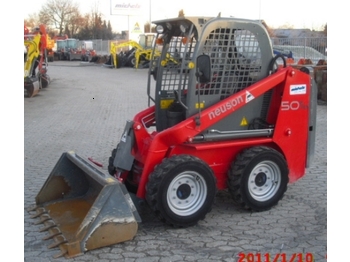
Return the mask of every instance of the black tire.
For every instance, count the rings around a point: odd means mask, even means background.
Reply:
[[[287,185],[289,181],[289,170],[286,161],[282,155],[272,148],[262,146],[247,149],[237,156],[236,161],[231,166],[228,176],[228,187],[235,203],[242,207],[242,208],[254,211],[265,211],[276,205],[283,197],[287,189]]]
[[[186,155],[178,155],[163,160],[163,162],[156,166],[154,172],[150,174],[146,189],[146,200],[147,202],[160,220],[175,227],[186,227],[194,225],[200,220],[204,219],[206,214],[211,211],[212,205],[214,201],[216,193],[216,180],[212,170],[208,165],[197,157]]]
[[[131,170],[128,175],[126,181],[125,179],[124,183],[128,191],[132,193],[136,194],[138,187],[138,185],[133,182],[133,174]],[[109,156],[108,167],[108,171],[110,175],[114,177],[116,170],[115,166],[113,165],[117,150],[118,146],[117,147],[117,148],[113,149],[110,158]]]
[[[124,63],[124,58],[117,55],[116,58],[117,64],[117,68],[119,68],[123,67],[125,62]]]
[[[130,67],[133,67],[133,69],[136,65],[136,57],[133,55],[132,55],[129,57],[128,58],[126,65]]]

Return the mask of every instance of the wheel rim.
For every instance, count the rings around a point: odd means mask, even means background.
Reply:
[[[279,168],[277,164],[271,161],[263,161],[256,166],[252,171],[249,176],[248,185],[248,189],[251,195],[255,200],[260,201],[266,201],[270,199],[275,195],[279,188],[281,183],[281,173]]]
[[[132,58],[131,62],[132,66],[135,66],[136,64],[136,58]]]
[[[199,210],[202,206],[205,201],[207,193],[207,187],[204,178],[197,172],[188,171],[179,174],[173,179],[168,188],[167,193],[167,200],[169,207],[171,211],[178,215],[183,216],[188,216],[193,214]]]

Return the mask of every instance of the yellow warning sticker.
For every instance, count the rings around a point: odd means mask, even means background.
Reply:
[[[164,99],[166,100],[162,100],[161,99],[160,104],[161,109],[165,109],[169,108],[170,104],[173,103],[174,99]]]
[[[240,126],[247,126],[248,124],[247,120],[244,116],[240,124]]]
[[[195,106],[196,109],[200,109],[198,108],[203,109],[204,107],[204,103],[196,103]]]

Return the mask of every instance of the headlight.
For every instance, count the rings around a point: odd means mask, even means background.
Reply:
[[[164,33],[164,27],[161,25],[157,25],[156,28],[156,32],[160,34]]]

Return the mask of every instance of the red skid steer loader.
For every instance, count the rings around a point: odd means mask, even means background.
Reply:
[[[138,198],[146,200],[150,207],[161,220],[176,227],[186,227],[194,225],[210,211],[217,191],[228,189],[238,206],[255,211],[268,210],[280,201],[287,189],[287,185],[303,177],[306,169],[311,163],[314,153],[317,93],[311,68],[296,69],[288,65],[281,55],[274,56],[268,33],[259,21],[217,17],[212,18],[204,17],[182,17],[156,21],[157,39],[154,44],[154,50],[161,50],[161,55],[151,58],[147,86],[149,107],[135,115],[133,119],[127,122],[120,140],[109,158],[108,175],[72,152],[64,153],[36,198],[36,214],[51,231],[51,236],[67,258],[78,255],[88,250],[132,239],[137,231],[138,214],[128,192],[134,193]]]

